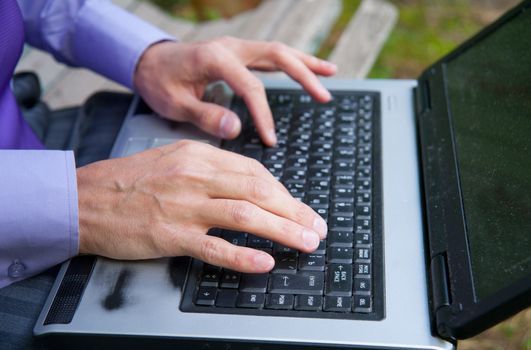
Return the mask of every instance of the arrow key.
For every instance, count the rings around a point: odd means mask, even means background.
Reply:
[[[197,293],[196,298],[195,304],[197,305],[208,306],[213,306],[215,302],[217,290],[217,288],[213,287],[200,287]]]

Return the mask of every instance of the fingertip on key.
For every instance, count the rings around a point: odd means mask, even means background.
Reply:
[[[320,238],[322,239],[326,238],[328,230],[328,227],[326,221],[321,217],[319,216],[314,219],[313,229],[318,233]]]

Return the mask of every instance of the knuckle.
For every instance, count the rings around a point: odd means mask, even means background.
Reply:
[[[300,205],[297,205],[297,206],[294,213],[294,218],[296,222],[301,223],[305,222],[306,221],[308,216],[308,212],[305,208]]]
[[[271,190],[269,184],[264,180],[257,178],[252,178],[249,182],[249,192],[253,198],[260,201],[265,200],[270,196]]]
[[[206,261],[211,262],[216,260],[219,254],[218,253],[218,245],[213,241],[209,239],[204,239],[200,245],[200,258],[204,261]]]
[[[246,94],[249,95],[260,95],[265,94],[265,89],[262,83],[257,79],[253,77],[253,78],[248,81],[246,85]]]
[[[287,47],[285,44],[279,41],[272,41],[270,44],[270,49],[275,53],[282,52],[286,51]]]
[[[256,160],[251,158],[248,158],[247,165],[250,173],[253,174],[257,175],[261,175],[265,174],[264,171],[267,171],[263,164]]]
[[[253,216],[253,212],[254,212],[253,208],[249,205],[242,203],[235,203],[230,209],[230,216],[235,223],[240,225],[244,225],[250,222]]]

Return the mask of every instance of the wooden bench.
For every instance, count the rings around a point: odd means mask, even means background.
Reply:
[[[258,8],[240,14],[228,20],[223,19],[197,24],[172,17],[148,2],[136,0],[114,0],[118,5],[185,41],[203,40],[223,35],[229,35],[247,39],[264,40],[277,40],[309,53],[315,53],[322,42],[327,36],[341,11],[341,0],[264,0]],[[385,0],[362,0],[359,7],[330,56],[330,60],[339,66],[339,78],[362,78],[367,75],[397,18],[397,9]],[[127,89],[85,69],[74,69],[58,63],[49,55],[40,51],[27,47],[17,67],[16,71],[29,70],[36,71],[40,76],[44,94],[43,98],[53,109],[80,104],[93,93],[100,90],[112,90],[123,91]]]

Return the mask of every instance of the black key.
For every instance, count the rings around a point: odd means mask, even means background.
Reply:
[[[258,293],[240,292],[237,299],[236,306],[242,308],[261,308],[264,304],[265,298],[265,294]]]
[[[316,254],[300,254],[299,259],[298,266],[299,270],[314,271],[324,271],[325,263],[325,256]]]
[[[352,232],[354,229],[354,220],[352,216],[346,215],[337,215],[331,217],[329,226],[332,231],[336,230],[339,231],[348,231]]]
[[[370,155],[366,155],[366,156],[361,157],[357,159],[357,167],[361,167],[370,166],[372,162],[371,160],[371,156]]]
[[[263,159],[265,161],[272,161],[274,162],[278,161],[283,162],[285,158],[285,150],[283,149],[267,149],[264,154]]]
[[[274,256],[275,258],[275,265],[272,272],[275,273],[290,273],[292,274],[296,273],[297,269],[297,259],[296,255],[292,254],[279,254]]]
[[[353,233],[349,231],[330,231],[327,240],[328,246],[333,247],[352,247],[353,245]]]
[[[332,163],[332,156],[330,155],[320,155],[318,156],[311,156],[309,160],[309,163],[311,167],[318,168],[327,168],[331,167]]]
[[[345,187],[354,188],[354,178],[353,176],[343,175],[339,175],[334,177],[334,187]]]
[[[213,287],[200,287],[197,293],[196,298],[195,304],[198,305],[209,306],[213,306],[215,303],[217,288]]]
[[[311,155],[332,155],[333,145],[332,143],[323,143],[321,144],[312,144],[309,151]]]
[[[247,247],[256,248],[272,248],[274,243],[270,240],[252,235],[249,235],[247,241]]]
[[[306,178],[306,171],[304,170],[295,170],[291,169],[293,170],[287,170],[284,174],[283,180],[287,183],[292,182],[304,183]]]
[[[372,173],[370,167],[364,167],[362,168],[358,168],[356,174],[356,178],[361,179],[370,178]]]
[[[355,156],[355,147],[351,146],[353,147],[344,147],[340,149],[336,149],[335,152],[335,157],[336,159],[340,159],[353,160]]]
[[[352,267],[350,264],[346,265],[342,264],[328,264],[326,271],[326,284],[325,295],[330,296],[351,296],[352,292]]]
[[[328,207],[329,203],[329,199],[328,195],[324,194],[308,194],[306,203],[313,208],[316,207]]]
[[[350,202],[354,202],[354,189],[350,188],[335,188],[333,192],[333,200],[336,201]]]
[[[357,278],[359,277],[355,278],[354,279],[354,292],[357,293],[361,293],[365,292],[366,293],[370,293],[371,291],[371,279],[367,277]]]
[[[361,191],[370,191],[371,189],[371,180],[369,179],[358,179],[356,182],[356,191],[360,192]]]
[[[308,171],[308,178],[312,180],[327,180],[330,178],[332,171],[330,168],[310,168]]]
[[[219,270],[203,270],[201,277],[200,284],[201,286],[208,287],[217,287],[221,276]]]
[[[327,261],[331,263],[351,264],[352,262],[353,253],[352,248],[348,247],[329,247],[327,250]]]
[[[325,180],[310,180],[309,183],[308,187],[308,191],[309,193],[318,194],[328,194],[330,189],[330,182]]]
[[[331,214],[334,215],[349,216],[353,216],[354,214],[354,204],[350,202],[346,201],[340,201],[342,200],[338,201],[333,201],[332,203],[331,210]]]
[[[278,294],[274,293],[272,294],[268,294],[266,298],[266,301],[265,308],[272,309],[281,309],[288,310],[293,308],[294,298],[294,296],[290,294]]]
[[[369,245],[372,243],[371,234],[370,232],[356,231],[355,236],[355,244],[358,245],[360,244],[365,245]]]
[[[317,311],[321,310],[323,302],[323,300],[322,296],[318,295],[299,295],[295,296],[295,304],[294,308],[297,310],[306,311]]]
[[[261,161],[263,152],[263,148],[261,146],[251,145],[245,145],[243,151],[243,155],[254,159],[258,161]]]
[[[273,253],[275,256],[287,254],[291,254],[295,256],[296,256],[297,252],[295,249],[291,248],[275,242],[273,246]]]
[[[308,159],[305,157],[300,156],[298,157],[289,157],[286,162],[284,167],[288,170],[294,169],[304,169],[307,167],[308,163]]]
[[[316,208],[314,209],[327,223],[328,221],[328,208]]]
[[[354,163],[348,161],[340,160],[335,162],[334,167],[334,172],[340,174],[350,174],[354,175],[355,169]]]
[[[239,290],[244,292],[265,293],[267,289],[267,284],[269,275],[267,273],[259,274],[244,273],[242,275]]]
[[[354,295],[354,301],[352,307],[353,311],[355,312],[366,313],[371,312],[371,299],[370,295]]]
[[[312,254],[315,254],[322,255],[326,253],[326,240],[321,240],[318,247],[317,248]]]
[[[371,259],[371,253],[370,255],[371,249],[369,248],[356,248],[354,258],[357,259]]]
[[[234,308],[236,305],[236,301],[238,296],[238,292],[235,290],[223,289],[218,291],[215,303],[216,308],[217,307],[221,307]]]
[[[339,296],[326,296],[324,300],[324,308],[323,306],[324,311],[335,312],[350,312],[352,300],[351,297]]]
[[[241,273],[232,270],[224,269],[220,280],[220,287],[223,288],[237,289],[238,288],[241,275]]]
[[[371,222],[370,218],[357,218],[356,221],[356,231],[370,231],[371,229]]]
[[[366,204],[370,206],[371,202],[371,192],[367,192],[356,193],[355,200],[356,203],[359,204]]]
[[[270,281],[269,292],[274,293],[300,294],[304,294],[308,295],[313,294],[322,294],[324,286],[324,272],[308,272],[299,272],[296,274],[272,274]]]
[[[356,206],[356,217],[370,217],[371,213],[371,206],[369,205],[359,204],[357,205]]]
[[[371,264],[369,263],[355,263],[354,266],[354,274],[358,275],[369,276],[371,273]]]
[[[291,194],[291,195],[295,195],[300,194],[303,196],[304,196],[305,190],[305,185],[302,183],[297,183],[291,182],[286,184],[286,187]]]
[[[289,151],[289,155],[298,156],[307,156],[309,152],[310,148],[308,145],[302,145],[298,144],[300,145],[290,145]]]

